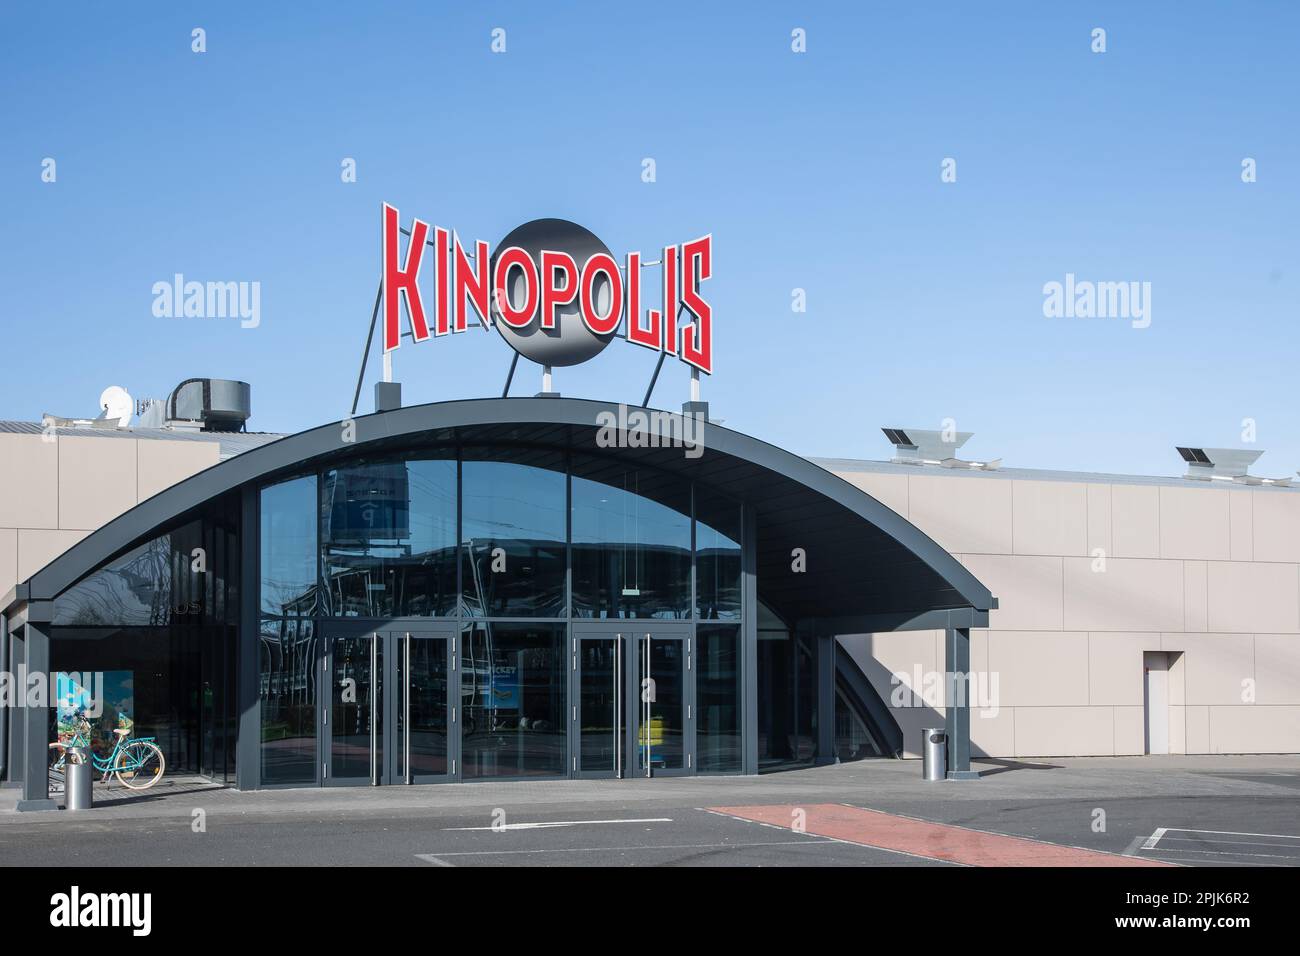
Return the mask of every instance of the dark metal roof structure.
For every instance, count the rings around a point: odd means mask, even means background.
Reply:
[[[751,505],[757,515],[758,577],[761,598],[791,620],[863,617],[963,608],[985,611],[997,605],[989,591],[952,556],[899,514],[819,465],[760,440],[710,423],[702,425],[703,454],[693,458],[681,447],[665,447],[673,414],[633,407],[624,412],[653,414],[645,447],[600,448],[597,443],[602,413],[618,416],[620,405],[566,398],[493,398],[427,404],[356,417],[353,441],[346,441],[342,422],[283,437],[243,452],[160,492],[89,535],[30,578],[11,595],[14,600],[50,600],[102,564],[214,498],[252,482],[262,482],[336,460],[428,445],[517,443],[614,457],[628,465],[653,467],[701,482]],[[796,548],[806,556],[806,572],[792,569]]]

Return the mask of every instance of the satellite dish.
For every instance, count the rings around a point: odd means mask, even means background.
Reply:
[[[103,391],[99,400],[101,411],[101,418],[108,420],[115,420],[120,427],[129,427],[134,410],[134,401],[131,395],[123,388],[119,386],[110,386]]]

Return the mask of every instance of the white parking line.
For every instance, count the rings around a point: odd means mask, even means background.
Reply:
[[[1194,833],[1236,836],[1250,836],[1275,838],[1300,841],[1300,836],[1239,831],[1226,831],[1179,828],[1160,828],[1155,832],[1162,834],[1166,832]]]
[[[635,824],[673,822],[671,818],[640,818],[638,819],[618,819],[540,822],[495,825],[475,827],[443,828],[444,832],[459,832],[492,831],[496,832],[590,825],[615,824]]]
[[[1155,848],[1167,831],[1167,828],[1157,828],[1147,839],[1140,849],[1146,850]]]
[[[1300,849],[1300,835],[1167,827],[1156,828],[1144,841],[1139,835],[1123,853],[1136,857],[1145,851],[1156,851],[1164,858],[1178,856],[1186,858],[1205,857],[1233,857],[1240,861],[1247,859],[1299,861],[1298,857],[1292,854],[1277,854],[1246,852],[1247,847]],[[1237,847],[1242,849],[1201,849],[1197,846],[1218,847]],[[1227,864],[1228,860],[1215,860],[1216,865]],[[1206,839],[1206,837],[1227,837],[1230,839]],[[1248,837],[1260,838],[1255,840],[1239,839]],[[1194,836],[1178,836],[1174,834],[1189,834]]]

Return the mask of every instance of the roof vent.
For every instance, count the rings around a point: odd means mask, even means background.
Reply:
[[[983,470],[994,470],[1000,467],[1001,459],[985,462],[963,460],[956,457],[954,453],[974,435],[970,432],[953,432],[910,428],[904,429],[887,427],[882,430],[891,443],[895,444],[896,456],[891,460],[896,463],[915,465],[935,465],[943,467]]]
[[[1292,478],[1273,479],[1256,477],[1248,474],[1248,468],[1263,455],[1263,450],[1222,449],[1177,446],[1177,451],[1188,465],[1187,479],[1228,481],[1249,485],[1266,485],[1289,486]]]
[[[187,427],[208,432],[237,432],[243,430],[251,412],[251,388],[247,383],[220,379],[195,378],[184,381],[175,388],[165,403],[166,426],[183,429]]]

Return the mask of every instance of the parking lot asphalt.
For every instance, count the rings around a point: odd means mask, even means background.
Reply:
[[[17,813],[15,790],[0,790],[0,865],[206,865],[623,866],[977,866],[1174,864],[1184,866],[1300,866],[1300,758],[1288,756],[1216,757],[1077,758],[1028,762],[979,761],[980,781],[924,784],[915,761],[872,761],[749,777],[706,777],[645,780],[489,782],[413,787],[287,790],[244,793],[191,778],[172,778],[143,795],[98,789],[93,811]]]

